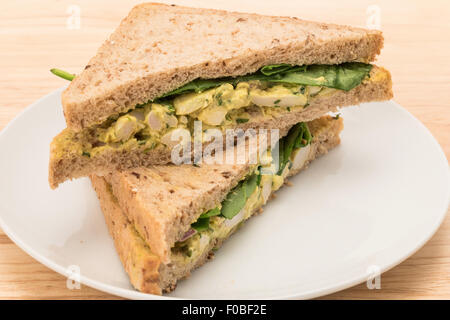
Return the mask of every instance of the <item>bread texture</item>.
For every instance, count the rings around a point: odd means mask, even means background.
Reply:
[[[159,257],[151,252],[148,246],[145,242],[138,234],[134,227],[123,213],[111,191],[111,188],[102,177],[92,176],[91,178],[92,184],[98,196],[108,229],[114,241],[116,249],[119,254],[122,263],[130,278],[130,281],[135,288],[140,291],[156,294],[162,294],[161,285],[159,280],[160,276],[159,272],[161,263]]]
[[[306,21],[299,18],[267,16],[208,9],[199,9],[153,3],[145,3],[134,7],[131,11],[105,43],[100,47],[96,54],[62,94],[62,102],[67,125],[70,129],[77,131],[105,121],[109,116],[128,111],[136,106],[158,97],[197,78],[213,78],[242,75],[254,72],[265,65],[279,63],[298,65],[321,64],[336,64],[353,61],[372,62],[383,46],[383,37],[379,31]]]
[[[133,286],[138,290],[146,293],[159,294],[173,290],[178,280],[189,276],[190,272],[204,263],[213,255],[212,249],[220,247],[222,240],[210,243],[202,255],[188,264],[180,264],[175,261],[171,262],[165,261],[160,243],[169,237],[163,232],[173,232],[173,228],[180,228],[182,223],[187,221],[189,226],[192,217],[199,214],[197,208],[210,206],[222,200],[233,186],[244,176],[248,167],[244,165],[236,165],[233,171],[227,166],[220,169],[215,166],[193,167],[182,167],[164,166],[123,173],[116,172],[113,179],[105,179],[105,177],[91,176],[92,183],[97,193],[110,233],[113,238],[118,253]],[[311,146],[311,151],[305,165],[296,171],[291,171],[288,175],[293,175],[306,168],[308,163],[332,149],[340,143],[339,133],[343,126],[342,119],[334,119],[329,116],[310,122],[309,126],[314,136]],[[199,172],[188,181],[180,178],[185,174],[193,174],[195,170]],[[153,181],[145,178],[145,174],[159,179]],[[163,238],[156,239],[150,235],[154,233]],[[220,179],[212,183],[208,180],[216,178]],[[185,198],[190,192],[193,198]],[[205,173],[209,178],[204,181]],[[255,207],[255,212],[261,209]],[[130,191],[122,194],[126,190]]]
[[[61,149],[62,144],[67,142],[67,129],[52,141],[49,168],[49,182],[51,187],[55,188],[66,180],[86,176],[91,174],[104,175],[114,170],[123,170],[143,166],[167,164],[171,162],[171,150],[161,145],[150,151],[137,145],[127,150],[110,148],[92,157],[85,157],[80,150],[63,150],[62,154],[55,151]],[[253,116],[249,122],[237,126],[242,129],[277,129],[284,130],[299,122],[312,120],[318,118],[331,111],[335,111],[340,107],[354,105],[366,102],[386,100],[392,98],[392,82],[389,72],[379,67],[374,67],[370,73],[371,78],[348,92],[340,90],[334,90],[332,95],[319,96],[312,100],[308,107],[283,113],[273,117]]]
[[[103,178],[111,185],[112,191],[120,206],[130,221],[134,223],[138,231],[152,249],[155,254],[159,256],[164,263],[170,262],[170,251],[173,246],[190,228],[191,223],[196,220],[202,213],[218,206],[233,187],[248,174],[254,165],[247,162],[237,164],[205,164],[198,167],[187,165],[176,166],[172,165],[153,166],[148,168],[139,168],[123,171],[115,171]],[[310,122],[313,137],[312,148],[317,148],[331,136],[338,140],[338,134],[342,128],[342,120],[335,120],[330,117],[326,117]]]

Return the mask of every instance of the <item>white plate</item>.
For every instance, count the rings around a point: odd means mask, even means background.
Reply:
[[[47,180],[49,145],[51,140],[65,125],[58,90],[37,101],[17,117],[0,135],[0,226],[13,241],[34,258],[57,272],[67,275],[69,266],[79,266],[83,284],[123,297],[140,299],[169,298],[310,298],[334,292],[365,281],[373,270],[385,271],[407,258],[422,246],[435,232],[445,216],[449,200],[449,173],[447,161],[439,145],[423,125],[393,101],[343,109],[342,113],[345,123],[341,146],[313,163],[309,169],[292,179],[294,187],[278,191],[278,197],[266,206],[263,214],[252,219],[219,250],[214,260],[193,273],[189,279],[181,281],[174,293],[164,297],[143,294],[133,290],[123,269],[107,231],[96,196],[87,178],[66,183],[55,191],[50,190]]]

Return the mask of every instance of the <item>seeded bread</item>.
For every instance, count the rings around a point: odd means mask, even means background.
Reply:
[[[122,170],[142,166],[159,165],[171,162],[171,150],[161,145],[153,150],[148,150],[143,146],[136,146],[129,150],[109,149],[90,158],[83,155],[81,151],[75,152],[69,149],[65,150],[61,147],[66,141],[67,129],[52,141],[49,169],[49,182],[51,187],[55,188],[66,180],[86,176],[92,174],[103,175],[114,170]],[[373,101],[385,100],[392,98],[392,82],[389,72],[380,67],[374,67],[370,73],[371,78],[348,92],[336,90],[333,95],[320,96],[311,101],[310,105],[303,109],[286,112],[275,117],[262,117],[255,114],[249,122],[238,125],[238,128],[247,129],[252,128],[257,129],[262,128],[271,129],[276,128],[282,131],[301,121],[310,121],[319,117],[330,111],[336,111],[338,107],[343,107]],[[55,151],[63,149],[59,154]]]
[[[138,234],[136,230],[123,213],[111,191],[111,188],[102,177],[92,176],[91,178],[92,184],[97,193],[107,226],[111,235],[114,240],[115,246],[124,267],[130,278],[130,281],[137,290],[144,292],[156,294],[161,294],[160,271],[161,262],[158,256],[152,253],[146,243]]]
[[[266,64],[285,63],[296,65],[321,64],[335,64],[352,61],[371,62],[380,51],[383,45],[383,37],[379,31],[306,21],[297,18],[266,16],[207,9],[199,9],[153,3],[144,3],[133,8],[129,14],[88,63],[85,68],[71,83],[63,93],[62,100],[67,126],[76,131],[102,122],[112,115],[124,112],[133,108],[138,104],[144,103],[197,78],[214,78],[226,76],[236,76],[254,72]]]
[[[244,174],[236,168],[232,173],[227,166],[220,170],[214,166],[205,177],[205,169],[192,167],[191,172],[184,172],[185,168],[171,166],[171,175],[166,175],[165,165],[160,171],[148,169],[140,172],[138,177],[132,173],[123,173],[115,175],[123,177],[117,183],[122,183],[124,188],[112,187],[104,177],[91,176],[92,183],[97,193],[110,233],[113,237],[116,249],[133,286],[138,290],[146,293],[159,294],[172,291],[176,286],[178,280],[189,276],[190,272],[204,263],[213,255],[212,249],[220,247],[223,241],[212,242],[200,257],[186,265],[181,265],[177,263],[164,263],[162,258],[153,249],[159,245],[149,235],[155,233],[163,237],[160,231],[169,227],[180,226],[179,221],[182,217],[172,214],[178,209],[183,211],[186,222],[195,210],[191,206],[191,202],[202,201],[212,203],[220,201]],[[340,143],[339,134],[343,125],[342,119],[336,120],[329,117],[324,117],[309,124],[314,136],[311,146],[311,151],[306,164],[300,170],[292,171],[288,175],[293,175],[306,168],[307,164],[319,156],[326,153]],[[180,178],[183,174],[193,174],[194,170],[199,172],[187,181]],[[130,192],[119,200],[113,193],[120,193],[129,188]],[[154,182],[144,178],[147,173],[160,178]],[[216,187],[209,185],[209,180],[219,178],[216,182]],[[193,196],[192,200],[185,196],[190,192]],[[206,194],[202,197],[198,196],[201,192]],[[144,208],[148,210],[159,210],[143,212]],[[163,207],[166,212],[157,209]],[[135,215],[135,209],[141,210]],[[168,225],[171,218],[173,224]],[[196,207],[209,206],[204,204]],[[206,176],[208,181],[203,181]]]
[[[103,178],[111,185],[112,191],[129,220],[135,224],[139,233],[151,247],[153,252],[159,256],[164,263],[168,263],[170,258],[170,249],[185,233],[190,228],[190,224],[197,219],[200,214],[219,205],[232,188],[245,177],[254,165],[246,163],[240,164],[204,164],[199,167],[195,167],[191,165],[183,165],[175,167],[171,165],[154,166],[147,168],[139,168],[123,171],[115,171]],[[339,139],[338,135],[342,128],[342,119],[336,120],[328,116],[311,122],[311,129],[314,136],[312,149],[317,148],[331,138]],[[315,151],[310,153],[315,156]]]

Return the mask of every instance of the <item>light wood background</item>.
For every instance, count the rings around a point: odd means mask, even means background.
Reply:
[[[425,124],[439,142],[449,159],[450,150],[450,0],[396,0],[380,1],[374,0],[306,1],[241,1],[237,0],[217,1],[176,1],[171,3],[282,15],[295,15],[306,19],[360,26],[376,23],[376,12],[380,13],[380,24],[385,36],[385,47],[377,63],[386,67],[393,73],[395,100],[407,109]],[[58,67],[77,73],[83,68],[96,49],[137,1],[87,0],[52,1],[48,0],[0,2],[0,130],[31,102],[66,83],[48,73],[51,67]],[[351,298],[388,299],[450,299],[450,217],[449,214],[438,232],[421,250],[400,265],[382,275],[381,280],[381,290],[368,290],[364,284],[324,297],[331,299]],[[0,230],[0,298],[39,299],[102,299],[115,297],[84,286],[79,291],[66,289],[66,279],[37,262],[22,251]],[[77,23],[77,8],[80,9],[80,29],[69,29]]]

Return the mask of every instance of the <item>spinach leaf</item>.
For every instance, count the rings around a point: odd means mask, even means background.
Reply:
[[[307,66],[295,66],[287,64],[276,64],[272,65],[268,65],[261,68],[260,71],[263,75],[267,76],[271,76],[277,74],[289,72],[304,71],[306,70]]]
[[[294,66],[286,64],[278,64],[265,66],[255,73],[234,78],[230,77],[211,79],[196,79],[179,88],[165,94],[161,97],[167,97],[189,92],[199,92],[222,85],[228,82],[236,86],[239,82],[255,80],[278,83],[287,83],[301,85],[321,86],[348,91],[359,85],[372,69],[373,65],[357,62],[349,62],[336,65],[320,65]]]
[[[191,224],[192,228],[199,232],[202,231],[209,229],[210,217],[220,215],[221,211],[218,207],[215,208],[210,210],[204,213],[199,217],[197,221]]]
[[[221,212],[219,208],[217,207],[215,208],[210,210],[202,214],[199,218],[200,219],[204,218],[208,218],[214,216],[220,215]]]
[[[220,209],[217,207],[206,212],[202,214],[196,222],[191,225],[194,229],[198,231],[202,231],[208,229],[210,220],[210,217],[221,215],[227,219],[231,219],[242,210],[248,198],[252,195],[260,181],[260,174],[254,174],[241,182],[232,190],[230,192],[222,203],[222,208]]]
[[[257,185],[259,186],[261,181],[262,176],[261,173],[261,166],[258,167],[257,181]]]
[[[278,170],[277,174],[281,174],[281,173],[284,168],[283,164],[287,162],[284,158],[285,153],[284,152],[284,144],[285,138],[283,138],[279,140],[275,146],[276,149],[278,146],[278,166],[279,170]],[[272,158],[273,156],[273,148],[272,150]]]
[[[282,173],[285,167],[288,163],[293,150],[307,146],[312,141],[312,136],[306,123],[302,122],[297,124],[289,130],[288,134],[283,138],[279,140],[279,169],[277,173],[279,175]]]
[[[270,76],[277,74],[290,72],[305,71],[307,67],[306,65],[301,66],[297,66],[286,64],[276,64],[272,65],[268,65],[261,68],[260,71],[263,75]]]
[[[164,97],[174,96],[190,92],[194,92],[198,93],[211,88],[217,87],[223,84],[228,83],[233,83],[233,78],[219,78],[217,79],[196,79],[180,87],[161,96],[160,98],[166,98]]]
[[[372,65],[368,64],[353,62],[355,63],[347,63],[339,65],[336,65],[337,72],[336,81],[333,88],[345,90],[347,91],[359,85],[362,81],[369,73],[373,67]]]
[[[247,199],[252,195],[256,188],[258,183],[258,174],[254,174],[247,178],[245,186],[246,188],[246,199]]]
[[[222,203],[221,215],[228,219],[231,219],[240,212],[245,205],[248,198],[252,195],[256,188],[260,180],[260,174],[254,174],[244,180],[240,183],[230,192]]]
[[[296,149],[304,147],[311,143],[312,137],[313,139],[312,135],[309,130],[308,126],[304,122],[300,123],[300,124],[302,128],[301,134],[299,134],[296,140],[294,145],[294,149]]]
[[[348,91],[359,85],[362,81],[369,73],[373,66],[373,65],[356,62],[346,63],[338,65],[312,65],[307,67],[305,71],[292,72],[288,72],[278,79],[267,80],[269,81],[279,83],[286,83],[316,86],[321,86]]]
[[[245,205],[247,199],[246,192],[246,180],[240,183],[232,190],[230,192],[222,203],[221,215],[228,219],[232,219],[236,215],[238,214]]]
[[[209,222],[210,218],[208,217],[204,218],[199,218],[195,223],[191,224],[191,227],[197,231],[199,232],[202,231],[207,230],[209,227]]]
[[[269,65],[265,66],[260,69],[261,73],[267,76],[269,76],[275,74],[284,72],[292,68],[292,65],[286,64],[272,64],[274,65]]]
[[[283,148],[279,150],[279,154],[281,155],[282,153],[282,157],[280,157],[278,174],[282,173],[289,160],[291,154],[297,141],[298,137],[302,135],[303,127],[302,129],[301,123],[299,123],[292,128],[291,128],[288,134],[284,139],[283,137]]]

